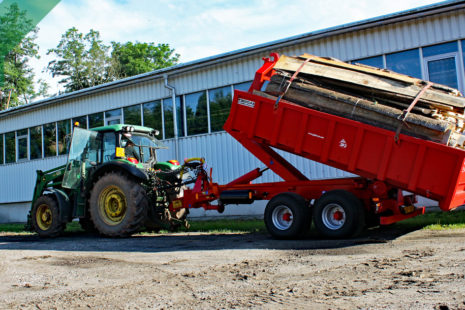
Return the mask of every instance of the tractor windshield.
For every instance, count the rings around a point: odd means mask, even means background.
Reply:
[[[168,148],[155,138],[148,135],[141,134],[137,133],[133,133],[130,139],[134,144],[137,150],[139,151],[140,155],[141,162],[146,163],[150,162],[153,158],[156,162],[156,149]]]

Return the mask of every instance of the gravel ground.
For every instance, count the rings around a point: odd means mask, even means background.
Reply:
[[[75,234],[51,240],[42,240],[34,236],[0,235],[0,309],[216,309],[220,308],[297,309],[465,309],[465,230],[399,232],[386,228],[372,231],[359,238],[350,240],[274,240],[265,234],[224,234],[218,235],[190,233],[132,237],[124,239],[108,239],[80,234]]]

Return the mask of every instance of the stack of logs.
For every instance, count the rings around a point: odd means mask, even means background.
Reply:
[[[456,89],[385,70],[358,64],[350,64],[330,58],[324,58],[306,54],[298,57],[281,56],[274,67],[276,73],[266,88],[265,93],[314,109],[416,137],[442,143],[453,147],[464,148],[465,134],[464,125],[465,99]],[[288,84],[294,74],[295,78]]]

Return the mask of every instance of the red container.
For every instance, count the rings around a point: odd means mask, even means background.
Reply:
[[[465,203],[465,151],[400,134],[397,144],[395,140],[395,133],[384,129],[314,110],[283,100],[276,106],[276,101],[262,96],[236,90],[229,117],[224,128],[233,136],[241,135],[258,144],[274,147],[369,179],[379,180],[394,186],[438,201],[441,209],[447,211],[455,208]],[[283,175],[273,168],[272,156],[268,162],[264,161],[266,165],[283,177],[286,181],[290,181],[290,176]]]

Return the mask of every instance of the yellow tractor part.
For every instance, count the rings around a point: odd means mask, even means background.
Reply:
[[[109,225],[117,225],[122,222],[126,214],[127,206],[126,196],[122,190],[118,186],[112,185],[106,188],[100,193],[99,198],[99,210],[103,220]]]
[[[52,225],[53,220],[52,211],[48,205],[46,204],[41,204],[37,209],[36,216],[36,220],[37,224],[42,231],[47,231]]]

